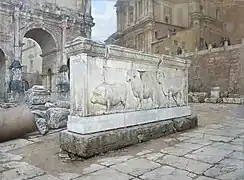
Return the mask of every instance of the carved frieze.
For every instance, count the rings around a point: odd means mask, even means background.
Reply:
[[[71,92],[72,90],[71,104],[73,99],[74,106],[83,108],[82,112],[76,114],[80,114],[80,116],[89,116],[122,112],[138,111],[145,110],[163,108],[181,107],[187,105],[187,81],[188,77],[186,72],[188,71],[189,61],[173,57],[152,55],[143,53],[117,46],[112,46],[108,47],[103,44],[95,42],[91,40],[81,38],[77,38],[69,43],[67,47],[68,54],[71,54]],[[86,114],[83,113],[85,110]]]

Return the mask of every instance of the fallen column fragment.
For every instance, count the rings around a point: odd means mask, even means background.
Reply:
[[[35,123],[34,116],[31,112],[28,107],[24,105],[19,105],[21,106],[5,109],[0,109],[0,142],[2,142],[13,139],[18,138],[28,133],[34,132],[36,131],[36,127]]]

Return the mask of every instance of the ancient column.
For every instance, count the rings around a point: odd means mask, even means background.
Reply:
[[[67,36],[66,38],[67,34],[67,27],[68,17],[67,17],[63,19],[62,24],[62,64],[66,64],[67,63],[67,59],[65,49],[66,42]]]
[[[12,78],[9,85],[10,89],[9,89],[11,94],[10,101],[16,102],[21,101],[23,100],[24,92],[24,86],[22,80],[22,75],[21,56],[20,37],[19,28],[20,30],[20,10],[21,4],[13,4],[15,5],[14,10],[14,51],[14,59],[10,66],[10,70],[12,71]]]
[[[136,15],[137,10],[137,6],[136,1],[134,1],[134,5],[133,14],[133,18],[134,24],[136,22],[137,14]]]

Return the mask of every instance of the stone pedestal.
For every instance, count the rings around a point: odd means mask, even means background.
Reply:
[[[92,41],[88,39],[78,38],[67,45],[67,51],[70,58],[70,77],[71,97],[70,95],[71,112],[67,125],[67,131],[62,132],[60,136],[60,145],[62,149],[71,153],[87,158],[103,152],[113,150],[166,135],[174,132],[192,128],[197,126],[196,118],[190,118],[192,113],[188,103],[188,68],[190,62],[176,57],[151,55],[113,45],[107,46]]]

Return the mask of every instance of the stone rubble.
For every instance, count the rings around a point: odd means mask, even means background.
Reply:
[[[56,103],[51,102],[52,100],[51,94],[49,90],[48,90],[43,86],[33,86],[32,88],[27,91],[25,97],[25,101],[28,105],[35,117],[36,125],[37,128],[40,133],[40,134],[44,135],[51,129],[56,129],[66,127],[68,118],[68,116],[70,113],[68,107],[69,109],[69,104],[64,101],[56,101]]]

